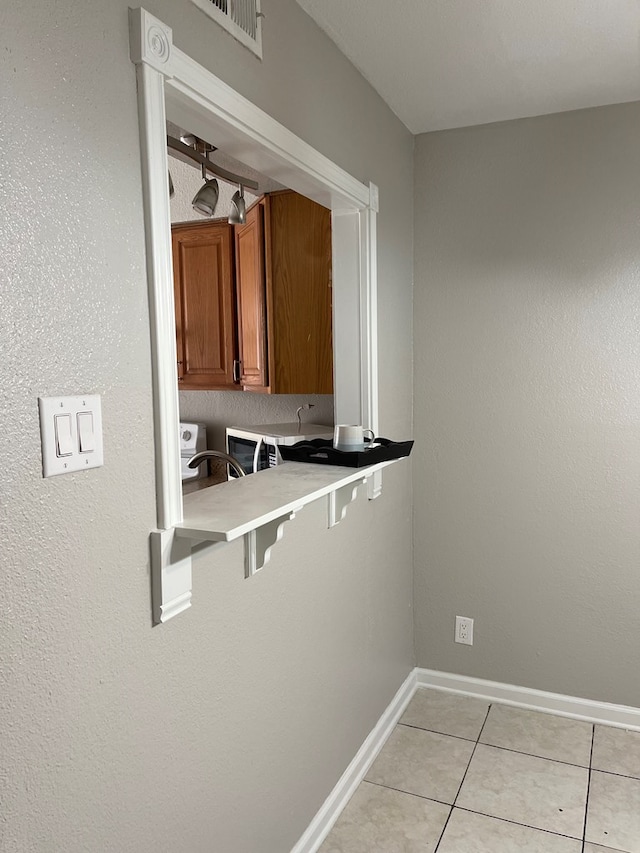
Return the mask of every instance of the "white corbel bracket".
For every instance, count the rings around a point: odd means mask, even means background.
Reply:
[[[367,482],[368,476],[364,476],[359,480],[348,484],[329,493],[328,496],[328,527],[332,528],[345,518],[348,506],[355,500],[359,486]]]
[[[285,523],[295,518],[295,511],[290,511],[279,517],[248,532],[244,536],[245,558],[245,578],[250,578],[266,565],[270,561],[272,547],[282,539]]]

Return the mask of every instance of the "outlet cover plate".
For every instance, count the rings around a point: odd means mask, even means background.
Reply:
[[[469,617],[456,616],[455,635],[455,642],[469,645],[473,645],[473,628],[474,620]]]

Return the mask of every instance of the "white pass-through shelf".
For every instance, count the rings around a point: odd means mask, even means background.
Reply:
[[[282,538],[284,527],[305,505],[323,498],[327,499],[327,525],[331,528],[344,518],[349,504],[355,499],[358,487],[367,482],[375,473],[399,460],[393,460],[358,469],[291,462],[185,495],[183,501],[183,521],[170,529],[151,532],[153,606],[155,623],[164,622],[191,606],[191,553],[222,543],[244,538],[245,577],[249,578],[268,563],[273,546]]]
[[[348,488],[350,493],[374,473],[392,462],[385,462],[359,469],[292,462],[291,462],[184,496],[183,522],[176,526],[176,536],[203,541],[230,541],[297,511],[307,504]],[[329,527],[338,522],[341,518],[329,517]]]

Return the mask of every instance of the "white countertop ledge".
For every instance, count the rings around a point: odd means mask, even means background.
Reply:
[[[361,468],[352,468],[294,462],[287,463],[186,495],[183,500],[183,521],[174,528],[176,536],[202,541],[229,542],[299,509],[312,502],[348,486],[363,482],[375,472],[399,460],[392,460]]]

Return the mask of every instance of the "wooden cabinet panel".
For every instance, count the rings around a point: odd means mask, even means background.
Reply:
[[[178,378],[182,389],[225,389],[234,387],[233,366],[235,351],[235,325],[233,305],[233,248],[230,228],[227,223],[214,223],[209,222],[175,226],[172,230],[172,240],[178,362]]]
[[[286,191],[265,197],[266,258],[265,262],[267,293],[269,371],[271,393],[286,394],[333,394],[332,296],[331,279],[331,215],[329,210],[297,193]]]
[[[237,389],[282,394],[333,394],[331,251],[331,212],[314,202],[289,190],[267,195],[248,210],[245,225],[232,227],[222,220],[173,225],[172,236],[179,382],[182,389]],[[234,359],[239,356],[240,374],[234,383]]]
[[[238,335],[240,366],[240,381],[243,386],[251,390],[267,390],[268,383],[267,364],[267,342],[264,264],[264,246],[263,205],[260,203],[253,206],[247,213],[245,225],[235,226],[236,283],[238,312]]]

